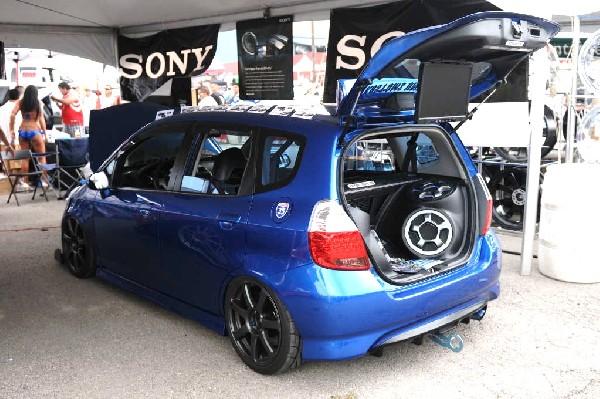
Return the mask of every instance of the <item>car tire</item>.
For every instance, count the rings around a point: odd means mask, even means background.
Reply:
[[[225,296],[225,317],[227,333],[236,352],[246,365],[256,372],[267,375],[277,374],[299,366],[302,362],[301,338],[289,313],[283,304],[275,294],[263,284],[254,279],[247,277],[240,277],[233,280],[228,286]]]
[[[69,216],[65,220],[62,227],[62,249],[64,262],[70,271],[75,277],[82,278],[88,278],[94,276],[96,272],[96,266],[94,260],[93,251],[86,234],[83,228],[77,219],[73,216]]]

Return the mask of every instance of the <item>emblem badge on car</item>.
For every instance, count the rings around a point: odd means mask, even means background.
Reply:
[[[273,220],[277,223],[281,223],[287,219],[292,209],[292,204],[290,198],[282,198],[275,202],[271,211],[271,215]]]

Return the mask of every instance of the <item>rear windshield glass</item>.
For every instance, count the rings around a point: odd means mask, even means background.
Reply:
[[[385,69],[381,77],[396,78],[418,79],[419,74],[420,60],[416,59],[412,59],[404,59],[394,66]],[[472,84],[476,84],[485,79],[492,70],[491,64],[486,62],[477,62],[473,64],[472,77]]]

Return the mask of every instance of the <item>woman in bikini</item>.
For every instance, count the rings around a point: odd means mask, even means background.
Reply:
[[[22,116],[22,123],[18,130],[20,149],[29,149],[36,153],[45,153],[45,148],[46,126],[44,116],[38,96],[38,91],[36,86],[31,85],[26,88],[22,99],[16,102],[10,118],[9,128],[11,136],[15,137],[14,127],[16,114],[20,111]],[[29,169],[29,162],[22,162],[21,172],[27,173]],[[41,157],[39,162],[46,163],[45,157]]]

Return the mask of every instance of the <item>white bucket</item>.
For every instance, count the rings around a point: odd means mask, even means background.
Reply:
[[[600,282],[600,241],[596,240],[600,235],[600,172],[600,164],[556,164],[548,167],[544,178],[541,202],[541,212],[539,226],[539,242],[538,259],[539,269],[542,274],[562,281],[582,283]]]

